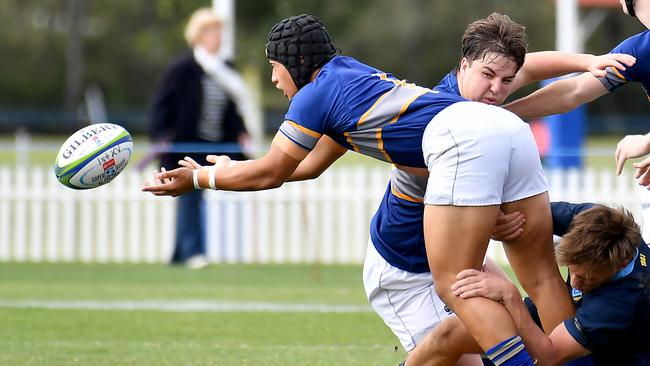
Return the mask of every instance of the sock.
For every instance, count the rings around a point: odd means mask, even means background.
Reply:
[[[531,366],[536,364],[528,353],[520,336],[514,336],[507,339],[487,350],[486,355],[496,366]]]

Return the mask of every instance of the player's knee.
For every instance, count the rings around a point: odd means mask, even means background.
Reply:
[[[452,322],[448,321],[444,322],[444,321],[438,325],[435,330],[432,334],[431,341],[433,343],[440,349],[447,349],[452,342],[453,336],[455,330]]]
[[[452,292],[451,287],[456,280],[456,274],[449,272],[443,272],[439,273],[433,273],[434,280],[435,290],[437,294],[446,304],[450,304],[452,302],[456,299]]]
[[[416,350],[422,355],[426,355],[429,357],[431,357],[439,352],[441,352],[448,348],[449,342],[451,338],[451,334],[452,330],[446,323],[447,322],[442,322],[417,345]]]

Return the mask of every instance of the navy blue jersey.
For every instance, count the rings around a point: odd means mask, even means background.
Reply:
[[[445,108],[464,99],[457,95],[439,92],[397,79],[391,75],[361,63],[350,57],[336,56],[321,68],[315,80],[303,87],[291,100],[284,121],[280,127],[280,132],[299,146],[311,151],[321,136],[325,134],[346,148],[383,161],[411,167],[426,168],[421,147],[424,129],[436,114]]]
[[[642,281],[650,276],[648,268],[648,257],[650,257],[650,250],[645,243],[640,243],[637,255],[627,266],[617,273],[611,281],[585,294],[568,286],[577,308],[575,317],[565,320],[564,325],[573,338],[584,347],[591,351],[595,365],[620,365],[633,366],[650,365],[650,303],[646,290],[641,285]],[[562,236],[567,232],[573,218],[576,214],[593,206],[592,204],[570,204],[566,202],[554,202],[552,205],[554,234]]]
[[[370,234],[371,240],[379,254],[389,263],[393,266],[403,270],[415,273],[422,273],[430,271],[426,254],[423,229],[423,216],[424,208],[423,199],[426,188],[427,179],[393,168],[388,186],[377,210],[371,221],[370,228]],[[460,96],[455,72],[450,72],[433,90],[453,94]]]
[[[610,53],[625,53],[636,57],[636,63],[630,67],[626,67],[626,70],[621,71],[615,68],[607,68],[607,75],[599,80],[609,91],[613,91],[628,82],[637,82],[641,83],[647,96],[650,85],[650,31],[644,31],[625,40],[613,49]]]

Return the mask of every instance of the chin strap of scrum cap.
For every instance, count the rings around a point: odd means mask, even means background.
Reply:
[[[627,9],[628,14],[633,17],[637,17],[636,16],[634,9],[634,0],[625,0],[625,4]]]

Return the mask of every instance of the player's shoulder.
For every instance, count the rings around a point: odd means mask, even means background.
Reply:
[[[321,68],[315,80],[309,84],[314,84],[314,87],[320,87],[324,85],[331,87],[335,85],[339,87],[344,87],[348,84],[361,82],[365,77],[383,73],[377,69],[367,65],[349,56],[335,56]]]
[[[328,93],[335,89],[340,89],[348,72],[353,69],[359,69],[357,60],[344,56],[336,56],[321,67],[315,79],[299,90],[295,97],[305,98],[303,96],[318,94]]]
[[[650,30],[647,30],[629,37],[623,41],[612,50],[613,53],[625,53],[630,54],[637,57],[637,62],[642,61],[638,59],[638,55],[647,55],[650,51]]]

